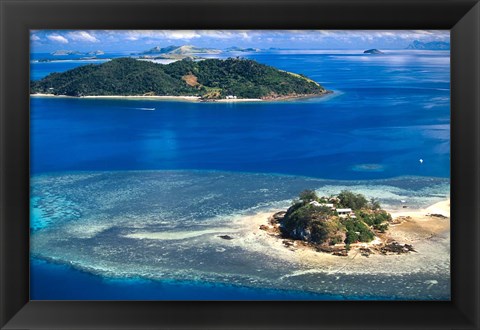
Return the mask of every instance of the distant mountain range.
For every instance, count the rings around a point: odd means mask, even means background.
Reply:
[[[209,48],[202,48],[190,45],[177,46],[171,45],[173,46],[162,47],[157,46],[144,52],[140,53],[146,55],[150,54],[153,55],[161,54],[180,55],[203,54],[216,54],[221,53],[221,50]]]
[[[450,50],[450,43],[448,42],[435,41],[429,42],[423,42],[416,40],[411,43],[411,44],[407,46],[407,49],[426,50]]]
[[[184,55],[186,56],[194,54],[217,54],[225,52],[258,52],[262,50],[258,48],[244,48],[235,46],[229,47],[223,50],[211,48],[204,48],[198,47],[191,45],[184,45],[180,46],[170,45],[172,46],[163,47],[157,46],[145,51],[144,51],[139,54],[144,55]]]

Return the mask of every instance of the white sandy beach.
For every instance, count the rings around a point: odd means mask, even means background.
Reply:
[[[166,100],[189,101],[202,101],[200,96],[164,96],[130,95],[109,95],[87,96],[76,97],[78,96],[57,95],[42,93],[37,93],[35,94],[30,94],[30,96],[35,97],[44,97],[67,98],[81,98],[104,99],[121,99],[144,100]],[[245,99],[240,98],[236,99],[221,99],[208,101],[211,102],[233,103],[242,102],[264,102],[265,100],[256,98],[250,99]]]
[[[35,97],[43,97],[66,98],[81,98],[104,99],[121,99],[144,100],[169,100],[192,101],[200,101],[200,97],[196,96],[154,96],[132,95],[127,95],[123,96],[117,95],[109,95],[87,96],[83,96],[79,97],[75,96],[59,95],[40,93],[30,94],[30,96]]]
[[[319,97],[324,97],[331,94],[326,94],[315,96],[282,97],[274,99],[247,98],[227,99],[222,99],[202,100],[200,96],[159,96],[137,95],[106,95],[84,96],[80,96],[57,95],[45,93],[36,93],[34,94],[30,94],[31,97],[42,97],[65,98],[75,98],[108,99],[138,100],[154,100],[159,101],[164,100],[168,101],[169,100],[181,101],[204,102],[236,103],[249,102],[265,102],[286,101],[300,99]]]

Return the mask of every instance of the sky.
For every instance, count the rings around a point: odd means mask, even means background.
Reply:
[[[220,49],[236,46],[245,48],[250,47],[265,49],[270,48],[293,49],[363,49],[374,48],[387,50],[392,49],[404,49],[415,40],[426,42],[435,41],[444,41],[449,42],[450,34],[449,30],[32,30],[30,34],[31,40],[31,49],[33,53],[51,52],[57,50],[67,50],[86,51],[101,50],[109,52],[122,52],[143,51],[157,46],[164,47],[172,45],[190,45]]]

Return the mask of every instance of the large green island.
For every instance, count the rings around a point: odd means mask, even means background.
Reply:
[[[43,94],[73,96],[77,97],[86,96],[186,96],[197,97],[203,100],[236,99],[254,99],[271,100],[302,97],[320,96],[325,94],[332,93],[318,83],[302,75],[284,71],[251,60],[239,58],[219,59],[209,59],[198,61],[186,59],[168,64],[161,64],[129,58],[118,58],[102,64],[92,64],[83,66],[61,73],[53,73],[40,80],[31,82],[31,94]]]

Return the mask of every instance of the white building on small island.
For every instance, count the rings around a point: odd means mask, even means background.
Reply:
[[[336,209],[337,214],[341,217],[353,216],[352,215],[352,209],[350,208],[340,208]]]
[[[333,209],[334,209],[334,204],[332,203],[321,203],[316,201],[312,201],[308,204],[315,206],[316,207],[327,207]]]
[[[224,98],[229,99],[237,99],[237,96],[233,95],[228,95]]]

